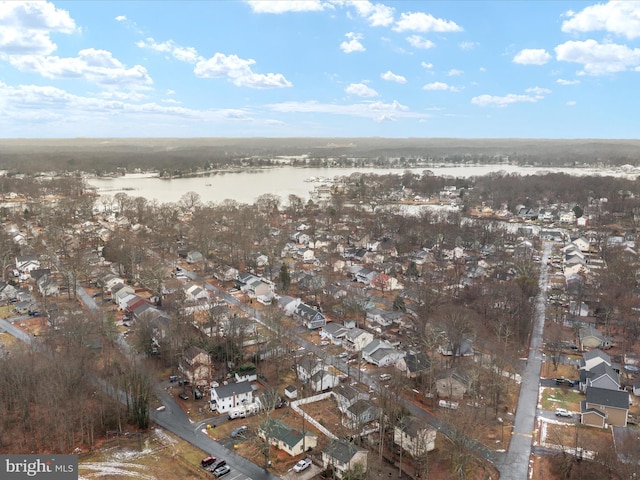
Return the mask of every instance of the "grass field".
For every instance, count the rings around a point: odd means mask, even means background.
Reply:
[[[543,387],[541,395],[541,405],[543,410],[554,410],[557,408],[563,408],[575,412],[580,410],[580,401],[584,399],[584,396],[578,391],[560,387],[559,388]]]

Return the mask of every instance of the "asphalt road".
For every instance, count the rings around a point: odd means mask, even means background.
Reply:
[[[518,404],[508,451],[503,460],[497,464],[501,480],[526,480],[529,476],[529,462],[532,451],[532,446],[537,408],[539,385],[543,356],[541,351],[545,318],[545,301],[548,278],[548,270],[542,267],[538,286],[540,290],[535,303],[534,323],[531,336],[529,355],[523,372]],[[550,243],[545,243],[541,265],[546,266],[552,247]]]

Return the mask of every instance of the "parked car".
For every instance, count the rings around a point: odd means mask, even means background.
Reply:
[[[172,383],[176,382],[179,378],[177,375],[170,375],[169,377],[169,381]]]
[[[215,461],[207,467],[206,468],[208,471],[213,472],[217,469],[221,467],[226,465],[226,461],[223,459],[218,459]]]
[[[309,467],[312,463],[310,458],[306,458],[301,460],[294,465],[293,470],[296,472],[301,472]]]
[[[182,392],[177,396],[183,400],[188,400],[189,398],[189,397],[186,393]]]
[[[556,408],[555,413],[556,416],[563,417],[572,417],[572,413],[567,410],[563,408]]]
[[[203,396],[202,392],[198,389],[194,389],[193,394],[194,392],[194,398],[197,400],[203,398]]]
[[[231,437],[234,438],[244,436],[247,431],[248,431],[248,427],[243,425],[244,426],[237,427],[231,431]]]
[[[204,468],[208,467],[216,462],[216,457],[212,456],[208,456],[201,460],[201,466]]]
[[[214,476],[218,477],[218,478],[223,476],[227,474],[231,471],[230,467],[227,465],[223,465],[213,471]]]

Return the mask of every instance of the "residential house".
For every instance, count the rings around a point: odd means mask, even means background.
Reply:
[[[251,363],[252,364],[248,364],[242,365],[235,370],[234,376],[237,383],[242,382],[246,382],[257,381],[257,369],[255,365]]]
[[[580,349],[584,351],[590,349],[603,347],[605,344],[605,337],[601,334],[597,328],[590,326],[584,326],[580,328],[578,334],[578,341]]]
[[[293,400],[298,398],[298,388],[293,385],[289,385],[284,389],[284,393],[286,397]]]
[[[211,374],[211,360],[209,354],[202,349],[191,345],[184,353],[179,363],[179,370],[184,377],[197,387],[205,387],[209,385]]]
[[[355,277],[356,281],[363,283],[367,285],[371,284],[376,277],[378,276],[378,272],[365,267],[359,267],[355,273]]]
[[[204,261],[204,257],[202,253],[198,251],[191,251],[187,253],[186,262],[189,264],[193,264]]]
[[[320,332],[321,337],[328,340],[333,344],[337,345],[341,345],[344,338],[348,330],[343,326],[337,323],[333,322],[329,322],[323,326]]]
[[[309,380],[314,375],[318,372],[324,369],[323,364],[311,355],[307,355],[302,358],[296,365],[296,369],[299,379],[304,382]]]
[[[124,299],[127,295],[131,295],[135,293],[135,290],[131,287],[124,284],[120,283],[115,285],[111,289],[111,296],[113,303],[119,305],[122,299]]]
[[[294,298],[289,296],[283,295],[278,300],[278,307],[283,311],[285,315],[289,316],[293,316],[293,314],[297,306],[301,301],[299,298]]]
[[[436,392],[438,397],[458,400],[463,398],[470,388],[471,381],[467,375],[454,369],[443,373],[439,377],[436,381]]]
[[[312,330],[324,327],[327,324],[326,319],[322,313],[315,309],[301,302],[296,307],[293,312],[293,318],[302,322],[307,328]]]
[[[17,297],[17,291],[16,287],[0,279],[0,301],[16,301]]]
[[[217,269],[214,273],[215,278],[223,282],[236,280],[239,273],[237,269],[228,265],[224,265]]]
[[[260,438],[279,449],[284,451],[291,456],[299,455],[316,447],[317,443],[317,435],[307,430],[302,432],[294,428],[281,420],[273,418],[269,418],[260,424],[257,433]]]
[[[399,282],[397,278],[391,276],[385,273],[380,273],[373,279],[372,284],[374,287],[383,291],[400,290],[405,287]]]
[[[414,459],[422,457],[428,452],[435,449],[436,430],[425,422],[415,418],[411,418],[406,424],[394,426],[394,434],[393,438],[394,444],[398,445],[401,449],[408,452]]]
[[[104,293],[110,295],[112,292],[112,288],[119,284],[125,285],[125,280],[120,277],[113,274],[108,274],[103,277],[99,282],[103,289]]]
[[[351,405],[344,410],[343,424],[349,428],[356,430],[360,430],[364,426],[372,422],[380,419],[380,408],[378,407],[368,399],[358,399]]]
[[[42,296],[47,296],[49,297],[58,295],[59,289],[57,282],[50,273],[45,273],[37,278],[36,283],[38,290]]]
[[[420,266],[427,262],[431,257],[430,251],[422,250],[416,250],[409,253],[408,258],[409,261],[415,263],[416,266]]]
[[[211,410],[215,410],[219,413],[226,413],[231,409],[236,407],[249,405],[254,403],[253,394],[253,388],[250,382],[238,382],[211,388],[211,395],[210,406]]]
[[[614,370],[611,366],[603,362],[594,367],[590,370],[580,370],[580,391],[585,392],[588,387],[595,387],[607,389],[620,390],[620,382],[619,373]]]
[[[391,310],[385,310],[375,307],[366,312],[366,320],[370,323],[374,322],[380,325],[386,327],[391,325],[395,322],[398,323],[405,313],[399,311]]]
[[[473,340],[464,337],[456,349],[455,354],[456,357],[469,356],[474,356]],[[448,341],[438,346],[438,351],[441,355],[446,356],[454,356],[454,350],[452,342]]]
[[[265,296],[273,292],[274,288],[274,284],[271,282],[262,278],[247,272],[240,274],[236,280],[237,287],[244,293],[252,297]]]
[[[622,390],[613,390],[604,388],[590,387],[586,389],[586,399],[581,402],[581,423],[602,428],[606,428],[610,426],[626,427],[628,419],[629,397],[629,392]]]
[[[38,255],[24,255],[16,257],[16,268],[21,275],[29,275],[32,270],[40,269],[41,265]]]
[[[343,344],[346,349],[352,352],[358,352],[363,350],[366,346],[372,342],[374,338],[372,333],[366,331],[359,328],[353,328],[348,330],[344,337]]]
[[[343,413],[357,401],[362,399],[369,400],[369,395],[363,392],[348,385],[340,385],[333,390],[333,395],[337,402],[338,408]]]
[[[191,301],[208,300],[209,298],[209,292],[198,285],[192,284],[185,291],[187,300]]]
[[[402,372],[404,372],[407,377],[413,379],[425,372],[428,371],[431,365],[431,361],[426,353],[419,352],[417,353],[410,353],[396,362],[396,368]]]
[[[357,466],[365,471],[367,470],[367,463],[368,451],[357,447],[356,445],[345,440],[332,439],[329,444],[322,452],[322,461],[324,470],[331,468],[336,477],[340,479],[349,471],[353,469]]]
[[[308,383],[311,387],[313,391],[318,392],[322,392],[329,389],[333,388],[339,385],[340,380],[338,376],[332,373],[326,369],[323,369],[318,371],[309,378]]]
[[[381,367],[392,365],[405,355],[405,353],[396,349],[390,343],[377,339],[375,339],[362,350],[363,354],[363,359],[367,362],[375,365]]]
[[[597,365],[601,363],[605,363],[610,366],[613,366],[610,356],[606,353],[598,349],[594,349],[584,353],[582,358],[579,361],[579,368],[585,370],[591,370]]]

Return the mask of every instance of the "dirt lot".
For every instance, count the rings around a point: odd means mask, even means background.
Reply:
[[[160,429],[156,429],[140,437],[123,437],[106,442],[99,450],[86,454],[79,454],[79,480],[98,478],[109,480],[113,480],[125,478],[134,478],[144,480],[185,480],[210,479],[211,475],[199,468],[199,463],[205,454],[200,450]]]

